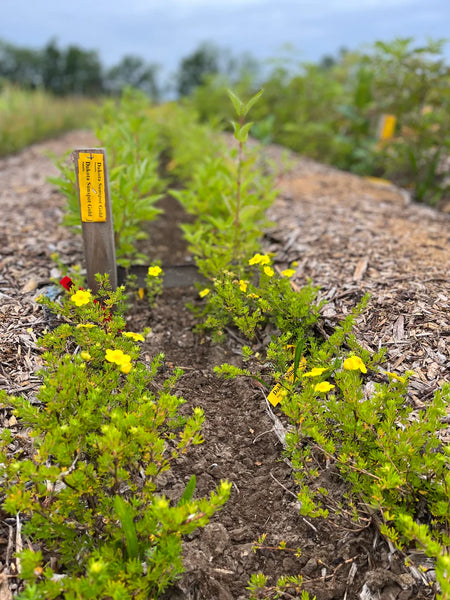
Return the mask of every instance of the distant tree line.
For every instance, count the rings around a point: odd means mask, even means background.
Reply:
[[[55,40],[50,40],[43,49],[35,50],[0,41],[0,78],[27,88],[42,88],[59,96],[70,95],[97,96],[103,94],[119,93],[122,88],[128,85],[137,87],[156,98],[159,92],[156,79],[157,65],[147,63],[139,57],[125,56],[119,64],[108,69],[103,67],[96,51],[88,51],[74,45],[61,49]]]
[[[73,44],[61,49],[55,40],[51,40],[41,49],[33,49],[17,46],[0,40],[0,81],[5,80],[29,89],[42,88],[59,96],[74,95],[93,96],[119,94],[124,87],[130,86],[140,89],[155,100],[169,91],[180,97],[188,95],[209,76],[223,74],[231,80],[240,78],[246,73],[257,73],[258,63],[248,55],[237,59],[210,43],[203,43],[193,53],[181,60],[178,70],[172,78],[171,82],[162,87],[158,79],[159,65],[145,61],[139,56],[127,55],[116,65],[110,68],[103,67],[97,51],[85,50]]]

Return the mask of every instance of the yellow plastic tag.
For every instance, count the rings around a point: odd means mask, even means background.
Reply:
[[[81,216],[82,222],[106,222],[105,188],[104,163],[104,155],[101,153],[79,153],[78,162],[78,177],[80,198]]]
[[[395,115],[387,114],[382,115],[382,117],[379,138],[380,141],[388,140],[392,138],[394,134],[396,125],[397,119]]]
[[[277,406],[281,401],[285,395],[285,388],[281,383],[277,383],[268,395],[267,399],[273,406]],[[286,372],[284,376],[284,380],[292,383],[294,380],[294,362]],[[306,360],[303,355],[299,363],[297,371],[304,370],[306,364]]]
[[[271,391],[268,396],[268,400],[272,406],[276,406],[280,403],[283,398],[285,394],[285,389],[282,383],[277,383]],[[284,379],[292,383],[294,379],[294,364],[292,364],[287,371],[285,375]]]

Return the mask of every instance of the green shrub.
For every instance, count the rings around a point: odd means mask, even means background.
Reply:
[[[165,471],[193,445],[201,443],[202,410],[195,408],[188,416],[182,416],[179,410],[184,401],[172,391],[183,371],[175,368],[156,389],[153,383],[163,360],[160,354],[147,366],[140,363],[138,342],[145,338],[140,334],[124,331],[125,322],[118,310],[123,301],[123,289],[110,293],[102,287],[96,304],[89,291],[79,290],[68,295],[61,307],[46,298],[43,303],[62,316],[65,322],[42,338],[41,345],[45,348],[43,382],[35,404],[22,397],[8,398],[2,393],[2,401],[12,406],[32,441],[29,457],[9,456],[7,448],[12,438],[8,429],[1,435],[2,488],[5,495],[4,508],[10,515],[20,514],[25,519],[24,534],[43,546],[41,551],[25,550],[20,556],[26,589],[19,597],[29,599],[74,598],[156,598],[182,571],[181,550],[182,536],[202,527],[227,499],[231,486],[223,481],[209,498],[194,499],[195,478],[191,479],[178,504],[172,505],[164,496],[157,493],[159,475]],[[53,566],[49,567],[49,557],[53,557]]]

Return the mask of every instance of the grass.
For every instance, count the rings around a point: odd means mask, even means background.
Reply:
[[[58,98],[40,90],[27,91],[5,83],[0,89],[0,156],[4,156],[18,151],[31,144],[73,129],[89,127],[96,104],[94,101],[80,98]]]

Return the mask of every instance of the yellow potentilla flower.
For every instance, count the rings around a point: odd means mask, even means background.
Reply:
[[[131,338],[135,341],[145,341],[143,336],[140,334],[132,332],[124,332],[121,334],[125,337]]]
[[[81,358],[86,361],[92,360],[90,359],[92,358],[88,351],[84,351],[80,353]]]
[[[85,328],[90,328],[95,327],[95,325],[91,323],[88,323],[84,324],[77,324],[76,328],[80,328],[78,329]]]
[[[322,393],[326,393],[333,389],[335,386],[326,381],[325,381],[315,385],[314,390],[316,392]]]
[[[151,276],[157,277],[158,276],[162,273],[162,268],[157,265],[153,266],[150,266],[148,269],[148,275]]]
[[[281,273],[282,276],[290,278],[291,277],[295,274],[296,271],[293,269],[288,269],[281,271]]]
[[[89,303],[91,299],[91,292],[88,290],[78,290],[76,293],[71,296],[71,301],[75,303],[78,307]]]
[[[274,274],[274,270],[269,266],[264,266],[264,272],[268,277],[272,277]]]
[[[351,356],[344,361],[343,365],[344,369],[349,370],[359,370],[363,373],[367,373],[367,369],[360,357],[355,356]]]
[[[310,371],[308,372],[303,374],[303,377],[311,377],[311,378],[319,376],[323,374],[323,372],[327,370],[328,369],[324,368],[315,367]]]
[[[266,265],[270,264],[270,257],[267,255],[263,255],[259,253],[257,253],[250,259],[249,260],[249,265],[253,265],[257,264]]]
[[[385,372],[385,373],[391,381],[391,379],[397,380],[401,383],[405,383],[406,379],[406,378],[395,373],[391,372]]]
[[[199,296],[202,298],[203,298],[210,293],[210,289],[209,288],[205,288],[199,292]]]
[[[250,298],[257,299],[260,297],[257,294],[253,293],[249,293],[248,296]]]
[[[131,357],[123,352],[121,349],[116,350],[108,349],[106,351],[105,357],[108,362],[114,363],[120,366],[120,365],[131,361]]]
[[[239,280],[239,287],[241,291],[245,293],[247,290],[248,282],[244,280]]]
[[[122,373],[128,374],[130,371],[132,367],[131,362],[125,362],[120,365],[120,369]]]

